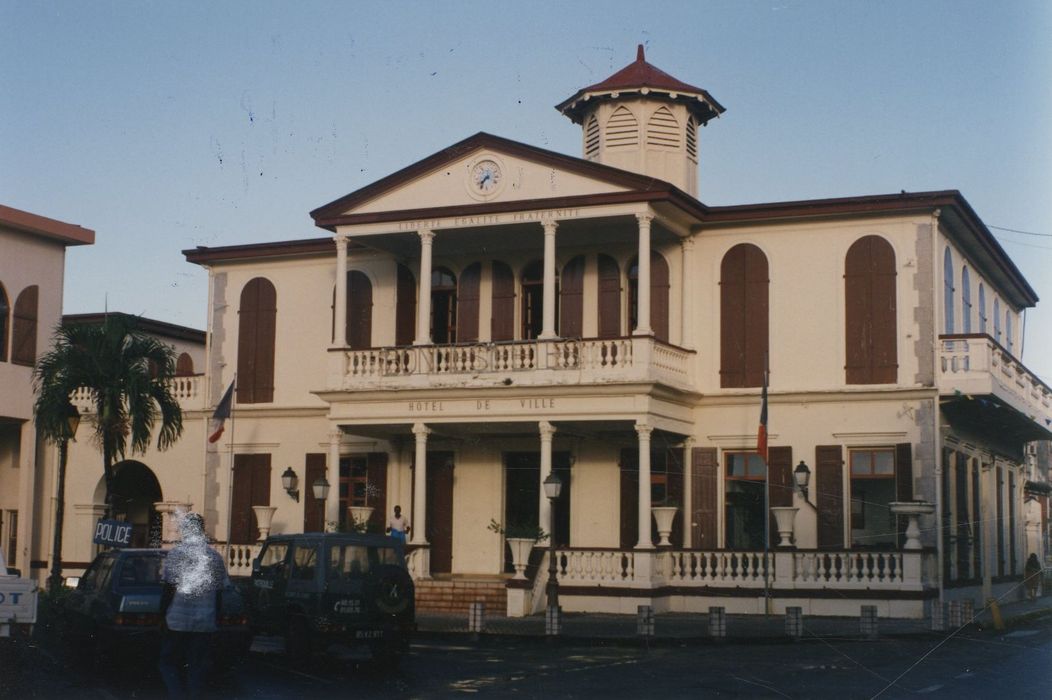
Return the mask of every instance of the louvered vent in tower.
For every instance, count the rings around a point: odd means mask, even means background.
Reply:
[[[696,162],[698,158],[697,147],[697,132],[698,126],[696,118],[691,117],[688,122],[686,134],[686,144],[688,156]]]
[[[596,160],[599,158],[600,144],[600,129],[596,116],[592,115],[589,119],[585,131],[585,157],[589,160]]]
[[[647,145],[669,148],[679,148],[681,144],[680,129],[677,121],[669,109],[665,107],[661,107],[652,115],[647,126]]]
[[[618,150],[638,146],[639,136],[638,122],[632,113],[625,107],[621,106],[612,114],[607,123],[606,134],[606,148],[613,150]]]

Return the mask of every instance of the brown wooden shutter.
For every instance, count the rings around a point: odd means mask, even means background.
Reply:
[[[31,366],[35,363],[37,342],[39,289],[38,285],[31,285],[23,290],[18,296],[14,306],[11,358],[12,363]]]
[[[194,374],[193,359],[188,353],[184,352],[179,355],[177,359],[175,372],[176,376],[190,376]]]
[[[479,335],[479,316],[480,294],[481,263],[476,262],[464,269],[461,275],[458,287],[457,312],[457,342],[477,342]]]
[[[670,542],[674,548],[682,548],[684,540],[684,524],[686,520],[683,507],[684,499],[684,466],[682,462],[682,450],[668,449],[665,454],[666,466],[666,485],[668,498],[671,504],[679,506],[673,521]],[[656,528],[652,531],[656,534]]]
[[[967,469],[967,458],[962,454],[954,452],[952,476],[954,480],[956,490],[955,499],[955,513],[956,519],[955,528],[956,538],[957,568],[958,578],[965,579],[971,578],[970,541],[972,530],[972,519],[969,513],[969,503],[967,495],[968,480]]]
[[[371,327],[373,299],[371,282],[365,273],[356,270],[352,270],[347,272],[346,335],[346,343],[352,349],[367,349],[372,347]]]
[[[9,321],[10,305],[6,292],[2,284],[0,284],[0,362],[6,362],[8,359],[8,332],[10,328]]]
[[[583,294],[585,263],[585,256],[576,256],[566,264],[563,270],[560,288],[561,313],[560,318],[560,336],[567,338],[580,338],[583,334]]]
[[[257,277],[249,281],[242,290],[239,309],[237,401],[241,403],[273,402],[276,320],[276,291],[272,283],[265,278]]]
[[[896,445],[895,460],[896,495],[897,501],[913,501],[913,495],[912,449],[911,443],[901,443]]]
[[[398,263],[397,268],[396,311],[396,333],[395,344],[399,346],[411,345],[415,339],[416,311],[416,283],[412,271],[404,265]]]
[[[816,459],[815,498],[818,514],[818,549],[844,549],[843,465],[842,448],[838,445],[816,447]]]
[[[879,236],[866,236],[855,242],[848,251],[845,261],[845,371],[847,384],[893,383],[897,381],[896,292],[896,276],[894,252],[889,243]]]
[[[713,550],[718,548],[718,516],[717,507],[719,486],[717,464],[717,448],[695,447],[692,451],[692,505],[693,511],[691,519],[692,545],[693,549]]]
[[[304,506],[304,513],[303,532],[324,532],[325,502],[313,497],[313,483],[321,477],[327,477],[326,454],[322,453],[306,453],[305,458],[305,479],[300,491],[305,499]],[[339,486],[335,486],[332,491],[337,490]]]
[[[492,261],[492,291],[491,340],[496,341],[514,340],[514,315],[515,299],[514,276],[510,267],[501,261]]]
[[[668,343],[669,333],[669,269],[666,261],[659,253],[651,252],[651,293],[650,297],[651,313],[651,327],[656,338]]]
[[[757,387],[762,385],[768,351],[769,299],[768,261],[760,249],[752,244],[739,244],[726,253],[721,264],[721,387]]]
[[[381,533],[384,532],[388,516],[387,491],[387,476],[388,454],[383,452],[372,452],[367,454],[367,487],[371,494],[367,501],[374,509],[368,522],[369,530]]]
[[[623,550],[635,547],[638,542],[638,489],[639,479],[638,456],[638,448],[625,448],[620,451],[620,546]]]
[[[598,338],[612,338],[621,336],[620,316],[621,312],[621,288],[620,269],[615,259],[599,253],[598,258],[598,303],[597,307],[598,321]]]
[[[237,544],[252,544],[258,540],[258,527],[252,505],[270,505],[270,476],[271,454],[235,454],[234,462],[231,526],[230,542]]]
[[[769,447],[768,454],[768,472],[770,480],[768,485],[769,501],[769,507],[791,507],[793,503],[793,492],[794,484],[792,472],[792,448],[788,446]],[[775,516],[771,512],[769,520],[769,540],[774,546],[781,541],[777,529]]]

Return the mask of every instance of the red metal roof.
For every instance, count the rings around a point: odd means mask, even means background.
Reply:
[[[95,231],[77,225],[59,221],[21,210],[6,206],[0,204],[0,225],[5,226],[28,233],[54,239],[66,245],[77,245],[94,244]]]

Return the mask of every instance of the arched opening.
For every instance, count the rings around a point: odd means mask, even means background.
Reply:
[[[456,342],[457,298],[457,287],[455,275],[448,269],[440,267],[433,270],[431,277],[431,332],[432,342],[436,344],[448,344]]]
[[[543,261],[535,260],[526,265],[523,270],[521,283],[522,295],[521,338],[525,340],[538,338],[543,330]],[[556,281],[556,298],[559,294],[558,280]],[[557,328],[559,320],[557,316],[555,323]],[[558,305],[556,305],[556,314],[558,317]]]
[[[193,360],[189,353],[183,352],[177,357],[175,376],[190,376],[194,374],[194,369]]]
[[[154,503],[162,500],[162,492],[156,476],[145,464],[134,460],[125,460],[114,465],[115,474],[111,486],[112,492],[113,518],[133,524],[131,547],[153,547],[160,546],[161,538],[161,518],[154,508]]]
[[[664,257],[655,251],[651,251],[650,290],[650,324],[654,337],[668,343],[669,333],[669,269]],[[629,289],[629,333],[638,328],[638,258],[634,257],[631,261],[627,272]]]

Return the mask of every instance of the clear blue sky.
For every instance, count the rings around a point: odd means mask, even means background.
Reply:
[[[74,313],[108,308],[204,328],[208,275],[182,258],[181,249],[320,236],[307,212],[480,130],[578,156],[580,132],[552,106],[634,60],[636,43],[645,43],[649,62],[711,92],[729,111],[702,131],[701,199],[710,205],[959,188],[988,225],[1046,234],[1046,238],[994,231],[1044,301],[1028,313],[1024,361],[1052,384],[1052,201],[1052,2],[931,1],[601,2],[22,2],[0,1],[0,203],[96,229],[97,245],[70,252],[64,310]]]

